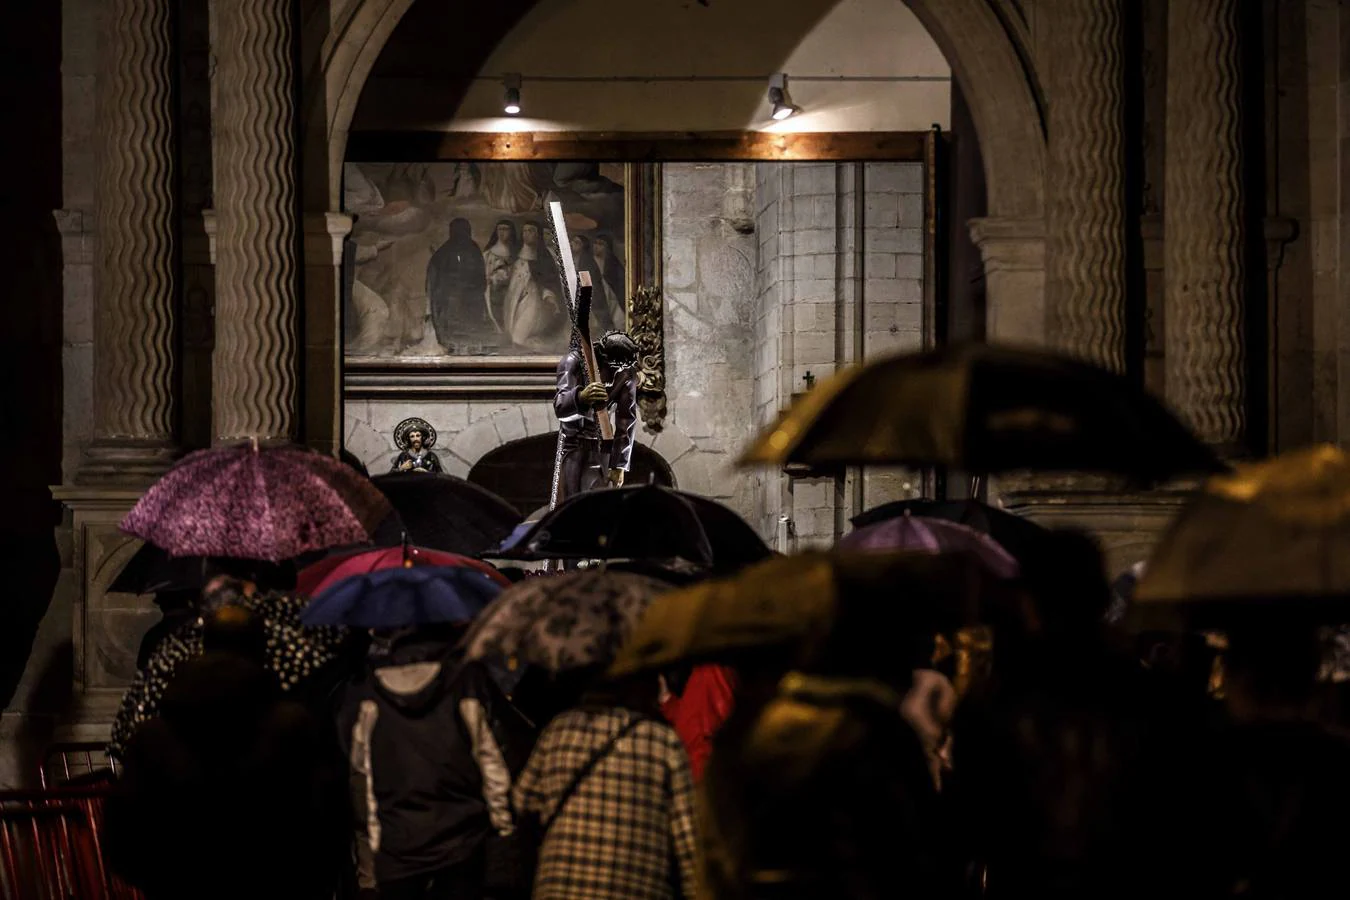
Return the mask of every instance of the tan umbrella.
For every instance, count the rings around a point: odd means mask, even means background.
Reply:
[[[1175,520],[1147,565],[1126,620],[1137,628],[1222,628],[1249,614],[1329,623],[1350,620],[1350,490],[1350,457],[1334,446],[1321,446],[1286,454],[1264,462],[1239,466],[1234,474],[1211,478],[1194,502]]]
[[[815,552],[776,558],[743,570],[735,578],[708,581],[655,597],[620,650],[610,671],[615,676],[660,669],[678,662],[725,659],[741,651],[773,647],[797,648],[802,658],[809,658],[829,634],[841,610],[841,601],[864,604],[874,602],[906,604],[915,615],[907,619],[917,633],[956,628],[976,618],[979,597],[993,577],[976,560],[960,554]]]
[[[1225,467],[1154,398],[1120,375],[1048,351],[968,344],[881,359],[843,370],[805,395],[754,441],[740,461],[747,465],[794,465],[823,470],[850,465],[948,466],[976,474],[1016,470],[1105,472],[1152,482],[1187,473],[1214,473]]]

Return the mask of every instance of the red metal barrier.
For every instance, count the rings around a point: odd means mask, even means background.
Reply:
[[[66,788],[25,792],[0,792],[0,900],[128,900],[139,900],[140,894],[108,871],[103,858],[100,836],[107,790]]]

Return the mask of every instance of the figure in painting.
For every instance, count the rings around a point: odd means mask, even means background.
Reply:
[[[426,420],[415,417],[410,417],[397,424],[394,433],[395,442],[401,451],[394,460],[392,472],[416,472],[439,473],[443,471],[437,455],[430,449],[436,442],[436,432]]]
[[[505,335],[515,347],[537,351],[550,345],[557,346],[556,340],[561,324],[566,321],[560,297],[560,279],[555,262],[542,244],[543,228],[537,221],[529,220],[521,225],[521,245],[507,285],[502,318],[499,322]]]
[[[454,346],[465,339],[490,335],[492,331],[485,304],[487,278],[484,254],[473,239],[470,221],[461,217],[449,222],[448,239],[432,256],[427,266],[426,285],[432,322],[438,343],[449,352],[453,352]]]
[[[600,372],[593,381],[587,381],[581,347],[574,345],[558,364],[554,410],[560,424],[561,452],[558,479],[558,501],[583,491],[610,485],[621,486],[630,464],[638,416],[637,391],[639,375],[636,366],[639,348],[627,333],[611,331],[593,345]],[[608,407],[612,419],[614,438],[609,445],[601,439],[595,410]]]
[[[487,316],[494,330],[499,333],[503,332],[507,294],[514,264],[520,248],[520,242],[515,224],[511,220],[503,219],[497,222],[483,254],[486,282],[485,300]]]
[[[598,298],[602,293],[607,313],[614,323],[613,327],[623,329],[626,325],[625,307],[626,287],[626,274],[622,260],[618,257],[613,237],[606,233],[599,233],[594,238],[592,244],[594,262],[601,276],[594,280]]]
[[[594,287],[595,299],[603,301],[602,286],[603,276],[594,256],[590,238],[581,234],[572,234],[569,238],[577,272],[585,271],[591,273],[591,282]],[[621,323],[614,322],[606,302],[593,302],[591,313],[601,334],[620,328]]]

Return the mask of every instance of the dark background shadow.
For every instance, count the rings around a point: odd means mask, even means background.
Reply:
[[[62,184],[61,4],[57,2],[8,3],[6,27],[0,33],[0,146],[0,172],[5,173],[0,195],[0,272],[5,273],[0,300],[0,569],[0,699],[8,707],[29,657],[38,626],[52,596],[61,564],[53,531],[61,514],[47,487],[62,482],[62,363],[63,297],[61,245],[52,211],[63,207]]]

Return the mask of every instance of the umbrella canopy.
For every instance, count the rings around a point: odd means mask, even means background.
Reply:
[[[419,546],[465,555],[475,556],[500,543],[510,532],[519,519],[519,512],[509,503],[490,491],[464,479],[446,474],[418,473],[391,473],[373,478],[372,482],[388,499],[397,511],[409,539]],[[403,534],[382,527],[375,541],[382,546],[392,546],[402,543]]]
[[[300,621],[308,627],[339,626],[385,630],[440,623],[461,624],[472,621],[503,589],[502,582],[477,569],[463,566],[418,566],[407,568],[401,566],[343,579],[317,595],[301,614]]]
[[[485,575],[504,587],[511,582],[490,565],[474,558],[421,547],[403,547],[368,549],[336,554],[308,566],[297,575],[296,593],[313,597],[342,580],[383,570],[413,566],[464,567]]]
[[[205,559],[201,557],[171,557],[166,550],[149,543],[144,543],[124,566],[108,587],[109,592],[146,595],[160,592],[201,589],[206,582],[205,569]]]
[[[1031,520],[977,500],[945,500],[913,499],[888,503],[863,512],[851,520],[853,527],[859,528],[908,514],[910,515],[956,522],[988,535],[1016,559],[1021,559],[1028,550],[1047,533],[1046,529]]]
[[[586,492],[568,499],[494,554],[507,559],[636,559],[641,560],[678,559],[728,572],[772,556],[772,552],[751,526],[727,507],[697,495],[654,485]]]
[[[971,344],[889,358],[846,369],[808,393],[756,439],[741,460],[742,464],[799,465],[822,470],[848,465],[946,466],[976,473],[1011,471],[1097,471],[1152,481],[1187,473],[1223,471],[1220,461],[1155,399],[1123,377],[1082,362],[1043,351]]]
[[[834,553],[815,552],[773,559],[747,569],[733,578],[702,582],[661,596],[650,605],[609,670],[615,676],[664,668],[682,662],[724,662],[745,651],[774,647],[796,648],[804,659],[819,649],[835,622],[843,603],[909,603],[913,629],[937,631],[957,628],[978,618],[980,597],[991,587],[991,575],[963,554],[897,553]]]
[[[1240,466],[1233,475],[1214,477],[1164,535],[1137,586],[1125,621],[1139,628],[1222,628],[1250,615],[1266,621],[1302,619],[1329,624],[1350,621],[1350,457],[1334,446],[1321,446],[1287,454],[1268,461]]]
[[[964,552],[976,559],[999,578],[1014,578],[1018,573],[1019,567],[1015,559],[991,538],[967,526],[944,520],[906,515],[854,529],[837,543],[841,551],[879,551]]]
[[[281,562],[310,551],[367,541],[374,528],[392,511],[388,500],[366,479],[335,458],[302,448],[282,447],[253,446],[212,448],[189,454],[154,484],[121,522],[122,531],[165,549],[172,556],[209,556]]]
[[[466,659],[511,659],[555,673],[608,664],[652,598],[671,587],[660,580],[631,573],[588,570],[555,576],[528,579],[509,588],[475,622],[465,640]]]
[[[291,594],[261,593],[238,601],[260,616],[267,636],[268,667],[276,673],[284,689],[291,690],[305,684],[339,659],[348,635],[343,629],[307,629],[300,625],[299,617],[309,600]],[[162,695],[181,664],[202,654],[202,619],[193,619],[160,642],[125,694],[113,725],[109,751],[118,754],[139,724],[158,715]]]

